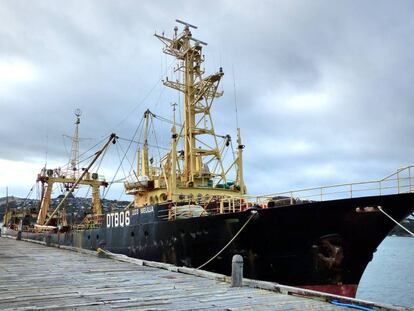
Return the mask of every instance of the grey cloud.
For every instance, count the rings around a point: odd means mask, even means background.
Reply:
[[[412,162],[414,151],[412,136],[414,126],[411,117],[413,113],[413,40],[412,2],[363,1],[359,2],[337,1],[260,1],[172,2],[168,1],[140,3],[133,1],[45,1],[41,2],[3,1],[0,5],[0,59],[17,58],[27,60],[38,70],[38,80],[16,86],[12,94],[0,95],[1,117],[0,158],[29,161],[44,154],[47,134],[50,155],[64,160],[66,155],[62,142],[62,134],[70,134],[73,129],[73,110],[79,106],[84,112],[81,130],[84,136],[99,139],[115,129],[123,137],[130,137],[146,106],[164,116],[171,116],[170,103],[179,99],[170,91],[161,91],[159,80],[172,60],[161,54],[161,42],[152,37],[153,31],[171,33],[176,17],[198,25],[199,29],[194,31],[194,36],[210,43],[205,49],[207,72],[215,72],[221,65],[226,72],[222,86],[226,94],[216,103],[215,124],[218,131],[225,134],[235,132],[234,83],[236,87],[239,124],[242,129],[246,161],[245,174],[251,193],[270,192],[331,182],[380,177],[400,166]],[[327,94],[327,105],[319,109],[294,109],[287,104],[293,97],[311,94]],[[307,150],[291,149],[287,152],[287,147],[302,142],[310,146]],[[312,172],[331,166],[333,173],[317,174]]]

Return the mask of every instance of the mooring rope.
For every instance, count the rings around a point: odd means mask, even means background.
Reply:
[[[252,214],[249,218],[245,223],[234,236],[221,250],[206,262],[195,269],[200,269],[205,266],[213,260],[223,252],[237,237],[247,225],[250,221],[257,213],[257,211],[253,210],[251,210]]]
[[[409,230],[402,225],[397,221],[394,219],[388,214],[379,206],[378,205],[378,209],[385,215],[390,219],[404,230],[410,234],[410,235],[414,237],[414,233]]]

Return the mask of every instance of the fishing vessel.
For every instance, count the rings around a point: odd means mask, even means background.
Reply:
[[[222,95],[219,86],[224,74],[222,67],[215,73],[206,76],[203,67],[205,42],[194,38],[192,32],[197,26],[177,20],[182,30],[175,27],[172,37],[155,34],[164,46],[163,51],[177,60],[175,70],[181,79],[163,79],[163,85],[182,93],[182,125],[176,121],[175,105],[170,127],[169,150],[164,154],[150,155],[149,129],[151,120],[158,116],[147,109],[143,116],[143,146],[138,152],[133,173],[124,183],[125,192],[133,198],[126,208],[103,212],[99,189],[107,187],[109,183],[91,168],[112,143],[117,143],[118,136],[111,134],[87,167],[79,169],[77,157],[78,152],[80,112],[76,117],[71,160],[67,170],[43,168],[37,178],[42,190],[40,206],[37,215],[20,215],[9,213],[5,215],[3,233],[15,236],[89,249],[100,248],[138,258],[203,269],[230,275],[232,255],[239,254],[243,256],[245,277],[270,281],[354,297],[362,275],[378,246],[395,225],[414,210],[412,166],[405,167],[380,180],[321,187],[257,196],[249,196],[244,182],[243,159],[244,145],[238,128],[232,160],[225,160],[226,150],[232,150],[233,141],[230,135],[216,134],[211,112],[215,99]],[[92,210],[80,223],[67,221],[64,203],[75,189],[82,185],[92,188]],[[63,184],[67,193],[56,207],[51,206],[52,189],[55,184]]]

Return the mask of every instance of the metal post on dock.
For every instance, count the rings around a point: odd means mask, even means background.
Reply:
[[[16,240],[20,240],[22,239],[22,235],[23,221],[21,218],[18,226],[18,230]]]
[[[51,246],[51,238],[50,234],[46,234],[48,235],[45,235],[44,240],[46,246]]]
[[[243,259],[241,255],[237,254],[233,256],[232,261],[232,268],[231,283],[231,287],[242,287],[243,275]]]

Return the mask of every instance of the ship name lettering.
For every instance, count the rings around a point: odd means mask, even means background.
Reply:
[[[141,208],[141,213],[150,213],[154,212],[153,206],[148,206]]]
[[[108,213],[106,216],[106,224],[107,228],[130,226],[130,211],[123,211],[121,212]]]

